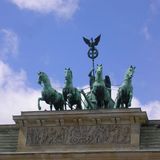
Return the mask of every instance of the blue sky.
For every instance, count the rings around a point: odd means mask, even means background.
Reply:
[[[160,110],[160,77],[159,71],[160,65],[160,34],[159,30],[160,26],[160,0],[96,0],[7,0],[0,0],[0,78],[0,94],[8,103],[4,102],[0,104],[1,106],[6,108],[5,114],[8,110],[12,111],[16,108],[19,112],[24,109],[31,109],[36,108],[37,99],[41,89],[37,82],[37,71],[45,71],[53,81],[53,86],[57,87],[62,87],[64,83],[64,68],[69,67],[72,69],[74,78],[74,86],[81,87],[88,85],[88,74],[91,68],[91,61],[87,56],[87,52],[88,48],[82,39],[83,35],[89,38],[101,34],[101,40],[98,46],[99,56],[94,63],[99,64],[103,64],[104,74],[109,74],[113,85],[118,85],[122,83],[124,74],[127,68],[131,65],[136,66],[136,71],[133,80],[134,92],[134,96],[137,101],[133,104],[140,106],[146,110],[150,110],[151,117],[155,118],[153,108]],[[33,105],[34,101],[34,107],[26,108],[30,105]],[[6,115],[2,120],[5,122]],[[15,108],[20,105],[24,107]]]

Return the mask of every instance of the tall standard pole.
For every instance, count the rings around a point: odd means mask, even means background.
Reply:
[[[95,46],[97,46],[100,40],[101,35],[100,35],[98,36],[93,40],[93,38],[90,39],[90,40],[84,37],[83,38],[84,42],[89,46],[89,49],[87,53],[89,58],[92,60],[92,69],[89,74],[88,76],[90,77],[90,87],[91,89],[95,79],[95,66],[94,62],[95,58],[99,57],[98,56],[98,51]]]

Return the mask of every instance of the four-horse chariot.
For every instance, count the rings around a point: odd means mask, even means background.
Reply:
[[[111,82],[109,77],[107,74],[104,79],[103,76],[103,66],[101,65],[97,65],[97,68],[95,72],[94,61],[94,60],[98,55],[98,51],[95,46],[97,46],[100,40],[101,35],[99,35],[94,41],[92,37],[91,40],[90,40],[84,37],[83,38],[85,42],[89,47],[88,53],[88,57],[92,59],[92,69],[88,76],[89,76],[90,79],[89,84],[89,92],[86,93],[84,90],[80,90],[73,86],[73,77],[72,70],[69,68],[65,68],[65,84],[63,90],[62,88],[62,93],[61,93],[57,91],[52,86],[48,77],[46,73],[42,72],[38,72],[38,82],[43,88],[42,92],[41,93],[42,97],[38,98],[38,109],[41,110],[40,101],[44,101],[48,104],[50,105],[50,111],[54,105],[55,110],[64,110],[71,109],[71,110],[75,109],[79,110],[84,109],[104,109],[123,108],[127,108],[131,106],[131,102],[133,94],[132,79],[135,69],[135,67],[131,66],[128,69],[125,75],[124,80],[121,86],[119,87],[117,95],[115,102],[112,98],[111,93]]]

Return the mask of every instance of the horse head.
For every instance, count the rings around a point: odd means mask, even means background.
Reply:
[[[70,68],[65,68],[65,80],[67,81],[71,81],[72,79],[72,72]]]
[[[130,79],[128,80],[132,79],[133,75],[135,71],[135,68],[137,68],[131,65],[128,69],[125,76],[125,79]]]
[[[96,79],[101,79],[102,80],[103,79],[102,75],[103,77],[102,72],[103,68],[102,63],[101,65],[97,65],[96,75]]]
[[[42,72],[38,72],[38,84],[42,85],[42,81],[44,83],[46,80],[47,82],[48,77],[46,73]]]

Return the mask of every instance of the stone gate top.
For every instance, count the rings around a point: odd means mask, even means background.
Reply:
[[[126,149],[138,149],[140,142],[140,128],[141,124],[145,124],[148,120],[147,117],[146,112],[142,112],[140,108],[134,108],[130,109],[116,109],[104,110],[106,109],[96,110],[67,111],[55,112],[44,111],[38,112],[24,112],[19,116],[14,116],[13,118],[16,123],[16,125],[20,128],[19,132],[18,145],[18,151],[30,151],[53,150],[60,151],[64,150],[73,151],[78,151],[81,147],[81,150],[90,151],[94,150],[95,148],[99,150]]]

